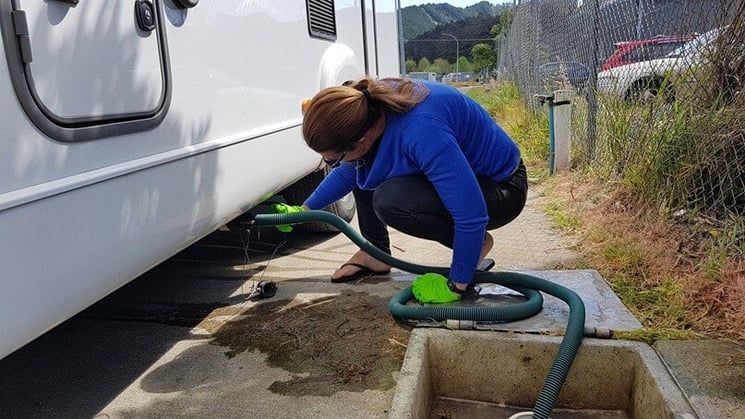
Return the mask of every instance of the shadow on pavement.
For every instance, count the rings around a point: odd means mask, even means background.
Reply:
[[[211,336],[205,335],[203,339],[193,334],[192,329],[217,309],[228,305],[250,293],[250,278],[262,271],[267,261],[326,241],[334,235],[312,234],[284,235],[272,228],[260,228],[248,234],[237,231],[218,231],[191,246],[0,361],[0,404],[3,418],[94,417],[157,362],[178,342],[191,339],[207,340]],[[151,391],[174,380],[155,385],[151,379],[146,381]],[[168,372],[160,368],[158,374]],[[161,391],[174,391],[170,387]]]

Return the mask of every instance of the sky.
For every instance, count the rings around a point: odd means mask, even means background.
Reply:
[[[480,2],[485,0],[401,0],[401,8],[414,5],[419,5],[431,3],[432,4],[447,3],[453,6],[459,7],[463,8]],[[500,3],[505,0],[496,1],[492,0],[486,0],[493,4]]]

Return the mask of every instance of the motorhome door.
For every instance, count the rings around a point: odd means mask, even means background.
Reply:
[[[162,17],[162,0],[117,0],[95,1],[60,0],[13,0],[0,2],[3,40],[16,94],[29,117],[39,129],[54,139],[64,141],[82,141],[146,130],[158,124],[164,118],[170,95],[168,60]]]

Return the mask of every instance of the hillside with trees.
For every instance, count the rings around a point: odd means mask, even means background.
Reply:
[[[411,40],[416,38],[440,25],[451,23],[482,15],[498,16],[502,10],[511,6],[507,3],[498,5],[489,3],[487,0],[482,2],[463,8],[456,7],[446,3],[430,4],[406,7],[401,10],[402,16],[403,34],[405,40]]]
[[[475,44],[484,43],[494,46],[492,28],[499,23],[499,16],[482,14],[475,17],[472,17],[446,24],[441,24],[412,40],[405,42],[405,58],[417,61],[425,57],[430,60],[438,58],[443,58],[450,62],[455,62],[457,48],[460,56],[471,58],[471,50]],[[454,38],[445,34],[449,34],[458,39],[457,46]]]
[[[419,72],[435,73],[441,75],[453,72],[474,72],[485,76],[495,66],[497,54],[496,37],[509,26],[508,22],[513,13],[510,2],[497,5],[484,1],[465,8],[455,7],[449,4],[430,4],[409,7],[402,9],[403,31],[406,35],[404,42],[406,73]]]

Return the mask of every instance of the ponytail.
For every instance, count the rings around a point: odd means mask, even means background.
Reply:
[[[427,97],[429,92],[425,85],[412,83],[409,79],[393,78],[378,80],[368,77],[354,81],[348,81],[339,86],[330,87],[322,90],[314,96],[304,113],[303,126],[303,136],[309,147],[317,152],[334,151],[342,151],[351,143],[360,139],[369,128],[386,112],[398,114],[407,112]]]

